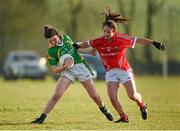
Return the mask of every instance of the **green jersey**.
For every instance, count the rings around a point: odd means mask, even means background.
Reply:
[[[74,60],[74,64],[80,63],[84,63],[84,61],[81,57],[77,51],[77,49],[72,46],[73,42],[67,35],[63,35],[62,39],[62,43],[60,43],[60,44],[49,48],[48,51],[48,61],[49,65],[57,65],[59,63],[59,59],[62,55],[66,54],[70,54],[73,58]]]

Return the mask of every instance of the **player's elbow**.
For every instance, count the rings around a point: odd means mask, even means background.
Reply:
[[[143,44],[143,38],[141,37],[137,37],[136,42],[140,44]]]

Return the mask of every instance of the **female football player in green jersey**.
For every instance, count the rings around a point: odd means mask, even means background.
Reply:
[[[49,44],[48,53],[48,62],[49,64],[52,68],[52,72],[57,73],[61,73],[61,75],[57,82],[56,87],[54,93],[47,103],[42,113],[38,118],[31,122],[32,123],[38,124],[42,124],[47,116],[48,113],[53,109],[55,105],[60,99],[64,93],[69,87],[71,83],[77,79],[78,79],[85,88],[87,90],[88,94],[98,106],[101,112],[105,115],[108,120],[113,121],[113,117],[112,115],[107,109],[103,103],[100,96],[98,94],[93,84],[91,73],[89,69],[77,51],[77,49],[72,46],[73,42],[67,35],[63,35],[59,34],[57,30],[54,28],[50,26],[45,26],[44,29],[44,36],[46,40],[47,40]],[[61,66],[58,65],[60,57],[65,54],[68,54],[72,56],[74,60],[74,65],[75,66],[71,67],[72,61],[72,59],[65,59],[65,63]]]

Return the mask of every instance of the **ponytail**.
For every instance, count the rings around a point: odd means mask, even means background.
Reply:
[[[127,23],[128,21],[128,19],[121,17],[123,16],[119,13],[111,11],[113,10],[109,7],[107,7],[107,12],[105,14],[105,21],[111,20],[115,22],[116,23]]]
[[[113,12],[111,8],[109,7],[107,7],[107,11],[108,12],[104,13],[105,17],[105,19],[103,23],[102,24],[104,28],[105,25],[114,29],[115,32],[117,28],[117,23],[127,23],[128,21],[128,19],[122,17],[122,15],[116,12]]]

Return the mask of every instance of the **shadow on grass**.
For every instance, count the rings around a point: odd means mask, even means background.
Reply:
[[[21,126],[26,125],[30,125],[28,126],[33,125],[31,126],[36,125],[44,125],[48,126],[61,125],[65,126],[66,125],[82,125],[91,123],[93,125],[100,124],[104,124],[102,123],[107,124],[107,122],[96,122],[98,121],[94,122],[84,121],[68,122],[64,122],[54,121],[55,122],[49,121],[51,122],[45,122],[42,124],[36,124],[28,122],[0,122],[0,126],[16,126],[23,125]],[[111,123],[112,125],[112,122],[108,122]]]
[[[42,124],[49,125],[53,125],[51,126],[56,125],[61,125],[65,126],[70,125],[75,125],[73,126],[78,125],[99,125],[112,124],[116,124],[114,123],[109,121],[105,122],[99,121],[92,122],[94,121],[78,121],[74,122],[76,121],[70,121],[72,122],[68,121],[70,122],[64,121],[60,121],[62,122],[56,121],[52,122],[46,122]]]
[[[36,125],[29,122],[17,122],[15,123],[15,122],[2,122],[0,123],[0,126],[12,125],[13,126],[13,125]],[[38,124],[38,125],[43,125],[43,124]],[[37,124],[36,124],[37,125]]]
[[[0,122],[0,126],[14,125],[57,125],[58,123],[57,121],[57,123],[53,122],[46,122],[42,124],[35,124],[28,122]],[[62,125],[63,123],[63,125],[68,124],[86,124],[89,122],[62,122],[58,124],[60,124]],[[97,125],[97,122],[93,122],[96,123]]]

